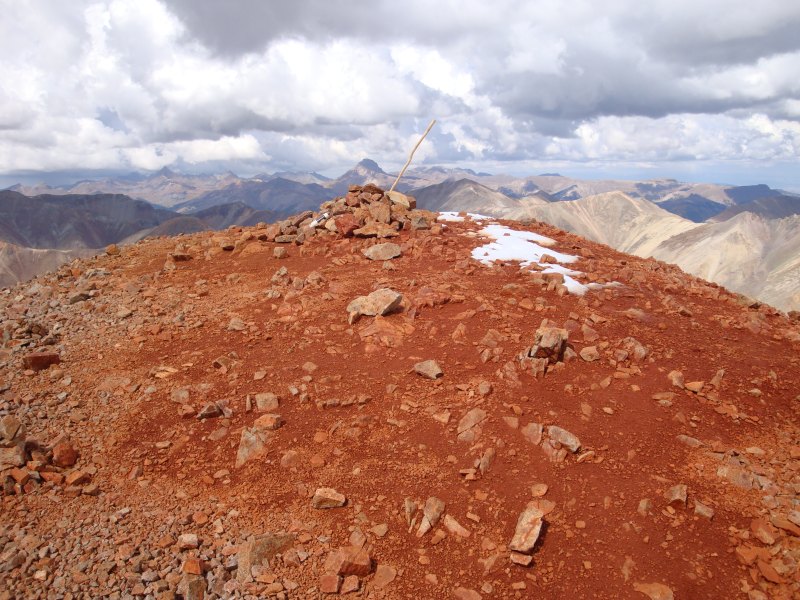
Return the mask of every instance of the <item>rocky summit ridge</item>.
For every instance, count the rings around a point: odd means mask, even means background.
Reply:
[[[366,185],[281,223],[143,240],[63,267],[0,294],[0,550],[1,598],[457,598],[791,598],[800,595],[800,323],[765,305],[753,303],[656,260],[632,257],[541,223],[520,224],[464,214],[443,215],[417,209],[413,198]]]

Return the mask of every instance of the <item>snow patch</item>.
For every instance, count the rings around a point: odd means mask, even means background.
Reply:
[[[561,273],[564,279],[564,284],[569,292],[578,295],[584,295],[590,288],[575,279],[581,272],[567,268],[561,264],[541,263],[542,256],[546,254],[552,257],[559,263],[571,263],[578,260],[577,256],[558,252],[546,247],[557,243],[553,239],[531,232],[517,231],[496,223],[491,223],[480,230],[479,234],[492,238],[494,241],[474,249],[471,254],[474,259],[488,265],[495,261],[516,261],[523,268],[536,264],[544,267],[541,272],[546,273]]]
[[[463,222],[466,219],[456,212],[446,211],[438,213],[437,221]],[[490,220],[493,218],[491,217],[475,213],[466,213],[471,220],[478,221]]]
[[[514,230],[502,225],[494,223],[486,226],[480,230],[479,234],[492,238],[494,242],[475,248],[472,252],[472,257],[485,264],[489,264],[494,261],[518,261],[523,268],[535,263],[541,265],[541,257],[546,254],[553,257],[558,263],[570,263],[579,260],[576,256],[555,251],[546,247],[555,244],[555,240],[532,232]]]
[[[605,284],[591,283],[587,285],[579,282],[576,278],[584,273],[562,266],[580,260],[577,256],[552,250],[549,246],[556,245],[556,240],[533,232],[515,230],[495,222],[491,222],[475,233],[471,231],[464,233],[468,236],[480,236],[492,238],[492,242],[472,249],[471,257],[488,266],[495,261],[510,261],[519,262],[522,269],[535,264],[541,267],[538,272],[547,273],[560,273],[563,277],[565,286],[570,293],[577,295],[583,295],[591,289],[621,285],[616,282]],[[450,212],[440,212],[437,221],[461,222],[465,221],[464,213]],[[469,218],[476,221],[495,220],[491,217],[467,212]],[[542,263],[542,258],[545,254],[553,258],[559,264]]]

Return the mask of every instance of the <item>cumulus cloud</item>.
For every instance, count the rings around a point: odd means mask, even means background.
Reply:
[[[328,169],[348,166],[367,155],[389,165],[400,163],[430,117],[440,122],[416,159],[420,161],[482,164],[623,162],[746,161],[750,164],[797,161],[800,117],[800,36],[800,6],[781,0],[763,0],[756,11],[750,2],[722,0],[657,0],[652,2],[524,0],[422,2],[303,0],[285,3],[250,0],[78,0],[68,3],[47,0],[34,4],[14,3],[6,7],[0,36],[0,172],[153,169],[170,166],[229,168],[246,174],[271,169]]]

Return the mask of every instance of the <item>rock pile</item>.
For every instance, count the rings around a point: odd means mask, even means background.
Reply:
[[[345,196],[336,198],[321,205],[319,213],[308,211],[280,222],[268,226],[262,235],[264,240],[272,242],[302,244],[311,237],[335,234],[345,237],[378,238],[394,238],[403,230],[426,230],[435,225],[437,213],[416,209],[416,199],[399,192],[386,192],[372,183],[363,186],[352,185]],[[399,256],[399,246],[386,244],[369,251],[369,258],[373,260],[386,260]]]

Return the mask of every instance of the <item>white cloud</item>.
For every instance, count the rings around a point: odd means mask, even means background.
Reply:
[[[529,161],[673,161],[698,160],[797,161],[800,111],[800,41],[794,33],[800,24],[800,7],[777,0],[765,0],[756,11],[747,2],[674,0],[645,3],[616,0],[609,3],[505,0],[495,2],[397,3],[375,2],[367,12],[357,3],[337,2],[325,7],[301,0],[289,4],[160,0],[89,0],[66,2],[14,3],[7,7],[0,35],[0,173],[43,170],[158,168],[172,164],[216,164],[327,169],[369,156],[388,163],[401,163],[431,117],[440,122],[416,160]]]

